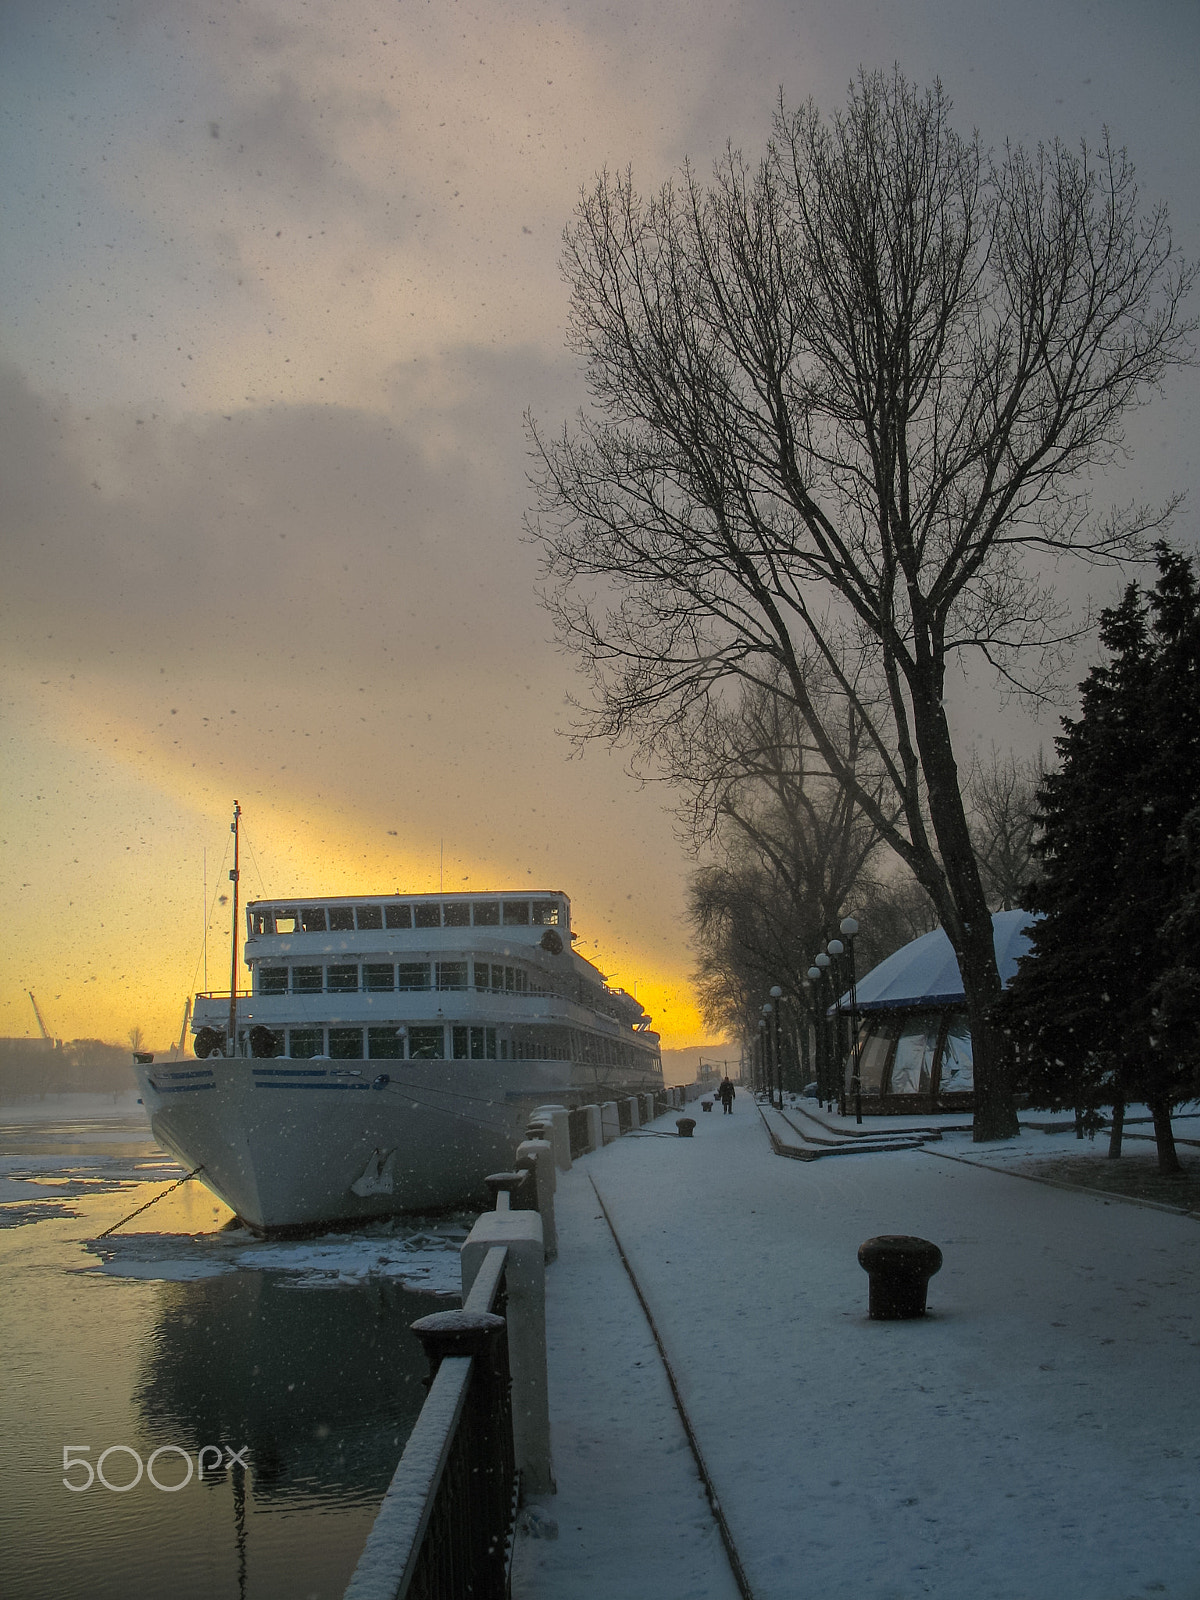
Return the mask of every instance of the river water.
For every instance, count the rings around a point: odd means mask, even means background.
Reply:
[[[232,1223],[231,1213],[195,1180],[171,1190],[182,1171],[154,1143],[137,1106],[88,1107],[83,1115],[44,1102],[35,1110],[0,1106],[0,1441],[0,1593],[8,1600],[128,1600],[243,1600],[324,1600],[342,1595],[423,1398],[424,1358],[408,1326],[420,1315],[458,1302],[458,1248],[472,1218],[411,1219],[306,1241],[263,1242]],[[104,1240],[98,1235],[156,1196],[155,1204]]]

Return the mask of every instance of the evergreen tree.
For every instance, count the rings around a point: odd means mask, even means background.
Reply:
[[[1082,712],[1057,741],[1061,767],[1046,778],[1039,792],[1039,853],[1044,879],[1031,889],[1030,907],[1043,915],[1031,930],[1033,944],[997,1014],[1018,1042],[1024,1086],[1036,1105],[1072,1108],[1094,1128],[1102,1105],[1114,1108],[1112,1154],[1119,1154],[1124,1105],[1133,1097],[1146,1101],[1153,1115],[1161,1171],[1179,1171],[1170,1121],[1173,1107],[1197,1094],[1196,1010],[1179,1004],[1196,989],[1194,962],[1178,939],[1189,882],[1178,858],[1196,832],[1183,826],[1200,790],[1200,601],[1190,561],[1160,544],[1157,585],[1147,597],[1130,584],[1119,605],[1101,616],[1101,640],[1111,659],[1093,669],[1082,687]]]

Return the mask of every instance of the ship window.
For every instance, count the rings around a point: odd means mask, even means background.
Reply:
[[[487,991],[489,987],[489,966],[485,963],[476,963],[474,967],[474,981],[476,990]]]
[[[535,925],[550,926],[558,926],[560,921],[560,910],[558,901],[534,901],[532,905],[532,920]]]
[[[500,1038],[500,1059],[505,1060],[509,1059],[509,1041],[505,1038]]]
[[[468,902],[444,902],[442,907],[443,919],[443,925],[449,927],[470,926],[470,907]]]
[[[322,968],[318,966],[297,966],[292,969],[292,993],[318,993],[322,991],[324,974]]]
[[[298,922],[297,913],[294,908],[277,908],[274,913],[274,930],[277,935],[290,935],[298,931]]]
[[[358,970],[356,965],[332,965],[327,968],[327,993],[345,993],[356,992],[358,988]]]
[[[428,963],[399,963],[397,970],[397,988],[403,990],[425,990],[430,988],[430,967]]]
[[[272,934],[275,932],[273,907],[257,908],[251,912],[251,922],[252,932],[256,935]]]
[[[470,1030],[470,1051],[471,1059],[478,1060],[486,1059],[495,1061],[497,1054],[496,1028],[472,1026]]]
[[[414,906],[414,925],[419,928],[439,927],[441,923],[441,909],[439,903],[422,903]]]
[[[362,971],[364,989],[371,992],[391,991],[394,987],[394,969],[391,964],[364,963]]]
[[[458,1060],[469,1059],[469,1035],[471,1030],[464,1026],[454,1026],[451,1031],[452,1035],[452,1051],[453,1059]]]
[[[386,927],[390,929],[410,928],[412,924],[411,907],[407,904],[389,904],[385,909]]]
[[[409,1033],[409,1054],[411,1059],[444,1059],[445,1053],[444,1029],[440,1026],[426,1026],[410,1026]]]
[[[350,907],[330,907],[329,912],[329,931],[339,932],[354,931],[354,909]]]
[[[404,1051],[404,1032],[396,1026],[369,1027],[367,1031],[369,1059],[403,1059]]]
[[[329,1030],[329,1056],[334,1059],[362,1059],[362,1028],[332,1027]]]
[[[530,920],[529,911],[529,903],[524,901],[503,901],[503,921],[506,926],[528,925]]]
[[[289,1031],[288,1053],[291,1059],[309,1059],[323,1054],[323,1030],[319,1028],[310,1028],[298,1029],[294,1028]]]
[[[326,920],[324,908],[317,908],[303,908],[301,915],[301,928],[303,932],[326,932]]]
[[[464,961],[442,961],[437,963],[437,989],[442,990],[465,990],[468,986],[468,964]]]
[[[472,907],[474,926],[500,926],[500,907],[498,901],[473,902]]]
[[[378,905],[366,906],[359,905],[355,909],[357,926],[358,930],[378,930],[382,928],[382,911]]]
[[[491,987],[494,992],[504,992],[504,966],[492,965],[491,970]]]
[[[259,977],[258,992],[265,994],[286,993],[288,984],[288,969],[284,967],[259,968]]]

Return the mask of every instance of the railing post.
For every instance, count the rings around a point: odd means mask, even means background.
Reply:
[[[620,1124],[618,1107],[616,1101],[608,1101],[601,1106],[602,1122],[602,1143],[606,1144],[620,1138]]]
[[[525,1494],[554,1493],[554,1481],[551,1467],[545,1317],[545,1252],[541,1216],[534,1211],[488,1212],[480,1216],[460,1251],[464,1302],[490,1250],[499,1244],[508,1247],[506,1275],[514,1451]]]
[[[559,1170],[564,1171],[570,1170],[572,1165],[570,1146],[569,1114],[566,1108],[560,1105],[545,1105],[535,1108],[531,1121],[541,1120],[543,1124],[549,1124],[549,1130],[546,1135],[552,1142],[555,1162]]]
[[[629,1096],[627,1102],[629,1109],[630,1131],[637,1130],[641,1124],[641,1109],[640,1096]]]
[[[557,1235],[554,1204],[556,1178],[552,1147],[548,1141],[541,1139],[531,1139],[523,1142],[517,1147],[515,1163],[518,1170],[531,1172],[536,1194],[535,1206],[542,1220],[545,1257],[547,1263],[557,1258]]]
[[[601,1107],[597,1104],[589,1104],[583,1108],[587,1116],[588,1136],[588,1152],[593,1152],[600,1148],[603,1142]]]

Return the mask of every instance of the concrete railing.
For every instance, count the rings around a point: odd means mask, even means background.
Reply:
[[[438,1313],[414,1324],[433,1369],[429,1390],[343,1600],[405,1600],[418,1594],[437,1600],[458,1600],[466,1593],[503,1596],[508,1579],[497,1557],[509,1547],[519,1496],[555,1493],[550,1441],[545,1312],[545,1267],[558,1253],[554,1205],[556,1170],[570,1170],[572,1133],[578,1154],[590,1153],[684,1102],[679,1090],[668,1090],[568,1111],[560,1106],[538,1107],[529,1120],[530,1136],[517,1147],[513,1172],[491,1175],[496,1209],[481,1214],[460,1250],[463,1311]]]
[[[404,1600],[412,1593],[434,1600],[458,1600],[463,1593],[500,1596],[507,1592],[506,1547],[515,1514],[516,1494],[515,1423],[510,1396],[509,1361],[515,1350],[512,1328],[505,1343],[505,1320],[492,1309],[503,1302],[510,1274],[524,1287],[533,1253],[540,1257],[540,1219],[527,1212],[529,1233],[538,1232],[536,1253],[519,1239],[495,1242],[477,1263],[462,1310],[421,1319],[413,1328],[422,1339],[433,1371],[429,1391],[345,1593],[345,1600]],[[544,1352],[544,1303],[535,1296],[534,1310],[542,1313],[542,1347]]]

